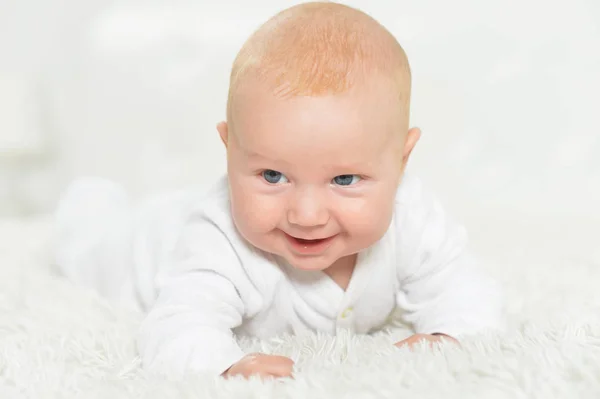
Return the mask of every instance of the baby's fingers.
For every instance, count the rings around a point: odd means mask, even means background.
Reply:
[[[236,375],[241,375],[248,379],[251,376],[257,376],[262,379],[271,378],[291,377],[294,363],[293,360],[283,356],[268,355],[259,353],[254,353],[246,356],[237,363],[232,366],[224,375],[228,377]]]
[[[261,359],[266,371],[273,376],[278,378],[285,377],[291,377],[293,370],[294,362],[292,359],[282,356],[276,356],[272,355],[270,356],[266,356]]]

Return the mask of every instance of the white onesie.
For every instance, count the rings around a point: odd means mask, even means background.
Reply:
[[[397,191],[393,218],[385,237],[360,254],[347,290],[342,290],[325,272],[296,270],[280,258],[253,247],[239,235],[231,218],[227,181],[224,177],[210,191],[186,190],[156,198],[132,211],[123,190],[110,182],[97,179],[80,180],[71,186],[61,201],[57,214],[58,237],[57,262],[64,274],[74,281],[92,288],[110,299],[147,312],[138,336],[138,347],[145,368],[156,371],[221,373],[245,355],[235,341],[235,335],[248,335],[263,338],[282,333],[310,329],[334,334],[340,329],[349,329],[358,333],[367,333],[382,327],[396,307],[401,307],[406,320],[420,333],[442,333],[456,337],[501,327],[502,295],[498,285],[478,270],[476,259],[468,252],[466,231],[447,217],[439,203],[422,185],[416,177],[405,175]]]

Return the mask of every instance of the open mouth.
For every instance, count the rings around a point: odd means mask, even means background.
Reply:
[[[329,247],[336,235],[330,237],[315,239],[304,239],[295,237],[290,235],[286,233],[286,237],[292,248],[294,252],[301,254],[309,255],[313,255],[318,254],[325,251]]]
[[[327,239],[328,238],[316,239],[304,239],[300,238],[292,237],[293,238],[299,242],[299,243],[309,245],[313,245],[323,241]]]

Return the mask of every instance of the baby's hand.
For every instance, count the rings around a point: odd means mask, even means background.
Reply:
[[[291,377],[294,363],[294,361],[289,358],[282,356],[270,355],[258,353],[254,353],[246,356],[232,366],[222,374],[225,378],[237,375],[241,375],[245,378],[256,375],[263,379],[269,377],[274,378]]]
[[[400,347],[407,345],[410,349],[416,344],[421,341],[428,341],[431,347],[436,342],[440,342],[446,340],[453,342],[458,344],[458,340],[447,335],[441,334],[434,334],[436,335],[428,334],[415,334],[395,344],[395,346]]]

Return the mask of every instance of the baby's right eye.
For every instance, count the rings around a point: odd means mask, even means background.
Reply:
[[[290,181],[281,173],[277,171],[271,170],[266,170],[262,172],[262,176],[268,183],[273,184],[275,184],[286,183]]]

